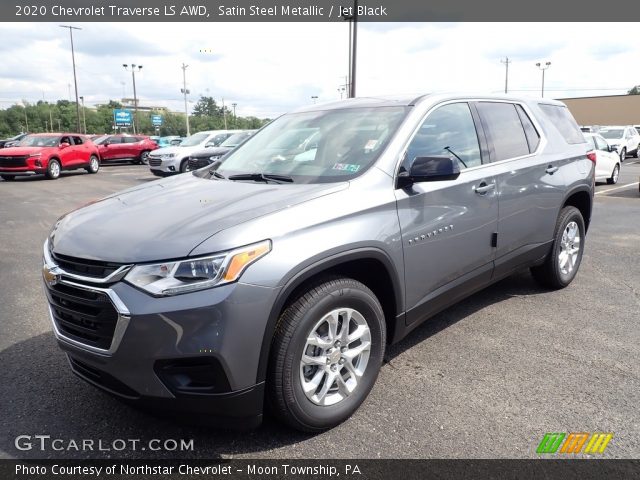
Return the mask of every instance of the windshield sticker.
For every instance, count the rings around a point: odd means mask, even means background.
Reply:
[[[336,170],[341,170],[348,171],[353,173],[357,172],[360,168],[360,165],[352,164],[348,164],[336,163],[332,168]]]
[[[370,139],[366,144],[364,148],[365,152],[369,152],[375,149],[376,145],[377,145],[378,141],[377,139]]]

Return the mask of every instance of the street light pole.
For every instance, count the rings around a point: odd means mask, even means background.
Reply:
[[[83,133],[85,134],[87,133],[86,122],[85,110],[84,101],[84,96],[81,96],[79,97],[82,103],[82,108],[83,126]]]
[[[65,25],[58,25],[62,28],[68,28],[69,30],[71,43],[72,57],[73,70],[75,90],[76,106],[76,111],[77,129],[76,131],[80,132],[80,118],[79,105],[78,92],[76,72],[75,61],[75,57],[73,39],[72,30],[81,30],[81,28]]]
[[[546,69],[548,69],[551,64],[551,61],[546,61],[543,66],[541,63],[536,63],[536,65],[542,72],[542,82],[541,93],[541,97],[544,97],[545,74]]]
[[[506,69],[505,74],[505,94],[509,93],[508,92],[508,74],[509,64],[512,63],[507,56],[506,58],[505,56],[505,60],[501,60],[501,63],[505,64]]]
[[[237,127],[237,123],[236,110],[237,103],[233,102],[235,103],[232,103],[233,110],[234,126],[235,127]]]
[[[138,69],[138,73],[143,68],[142,65],[131,64],[132,79],[133,83],[134,103],[133,131],[134,135],[137,133],[136,130],[138,104],[136,87],[135,76],[136,66]],[[128,65],[123,63],[124,70],[128,70]]]
[[[181,67],[183,71],[183,89],[181,89],[181,93],[183,93],[184,97],[184,103],[186,122],[187,136],[190,136],[190,128],[188,111],[187,100],[187,95],[189,91],[186,87],[186,69],[189,66],[183,63]]]

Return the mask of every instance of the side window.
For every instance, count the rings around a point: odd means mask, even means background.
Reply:
[[[592,137],[595,141],[597,150],[606,151],[608,151],[608,145],[605,140],[600,137]]]
[[[129,144],[138,142],[140,140],[136,137],[124,137],[123,139],[125,144],[126,143]]]
[[[545,115],[558,130],[564,138],[567,143],[574,144],[584,143],[585,141],[577,124],[567,107],[559,105],[539,104],[540,108]]]
[[[481,165],[481,156],[477,133],[468,103],[456,103],[443,106],[432,112],[425,120],[409,145],[402,166],[407,172],[415,157],[446,156],[453,159],[457,157],[461,160],[460,169],[468,168]]]
[[[70,145],[72,144],[71,139],[69,137],[65,136],[61,138],[59,143],[62,144],[62,143],[66,143]]]
[[[524,110],[521,105],[516,105],[516,109],[517,111],[524,129],[529,148],[529,152],[532,153],[536,150],[540,141],[540,136],[532,122],[530,118]]]
[[[82,145],[84,143],[82,138],[78,136],[74,136],[73,139],[75,145]]]
[[[529,146],[522,123],[514,104],[509,103],[491,102],[479,102],[477,105],[480,116],[489,136],[492,154],[492,161],[500,161],[530,154]]]

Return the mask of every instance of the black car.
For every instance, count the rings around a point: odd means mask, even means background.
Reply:
[[[10,138],[0,140],[0,148],[11,147],[9,146],[14,146],[21,141],[24,137],[28,135],[28,133],[22,133]]]
[[[256,130],[249,130],[234,134],[229,137],[218,147],[208,148],[194,153],[189,157],[188,166],[188,170],[196,170],[211,164],[215,161],[220,159],[226,154],[247,140]]]

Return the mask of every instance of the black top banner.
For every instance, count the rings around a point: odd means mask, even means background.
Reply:
[[[0,2],[0,19],[12,22],[55,22],[59,21],[106,22],[297,22],[309,21],[316,22],[342,21],[346,18],[356,16],[358,21],[371,22],[484,22],[507,21],[529,22],[552,21],[582,22],[586,21],[615,22],[640,19],[640,2],[631,2],[627,0],[612,0],[589,5],[575,1],[538,0],[533,1],[493,0],[474,1],[462,0],[232,0],[195,0],[185,1],[163,0],[15,0]]]

